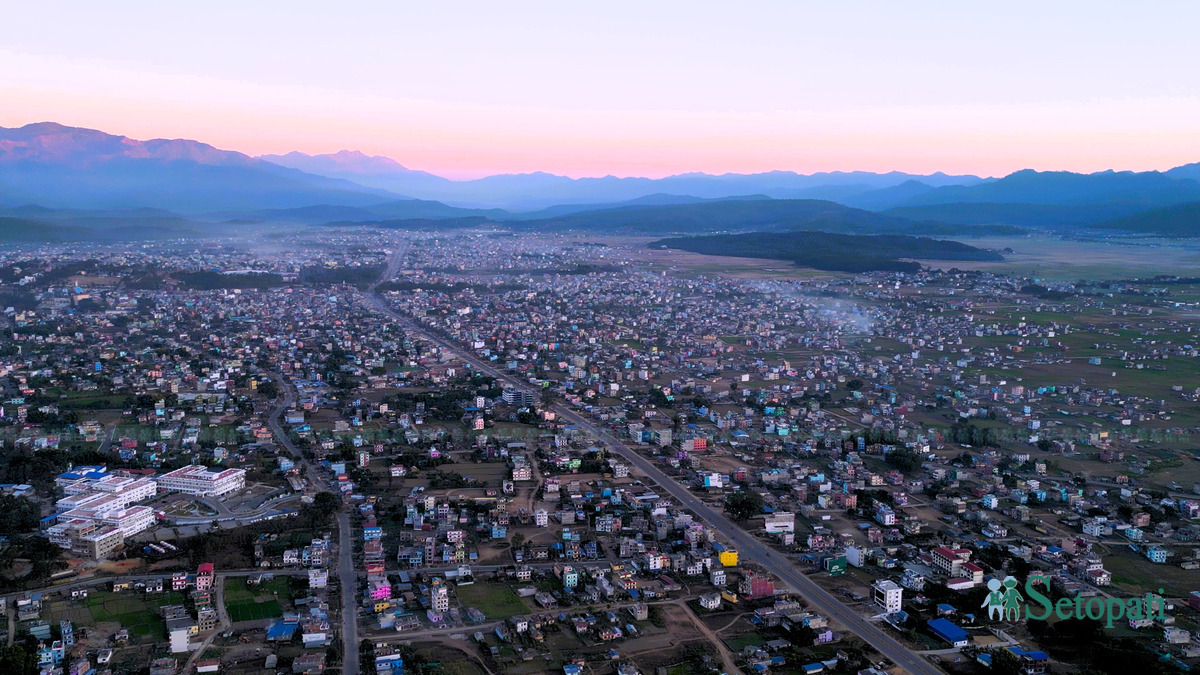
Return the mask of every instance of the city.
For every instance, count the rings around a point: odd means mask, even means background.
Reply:
[[[725,672],[956,672],[1004,652],[1028,673],[1071,658],[1062,624],[983,617],[989,579],[1037,575],[1050,597],[1090,600],[1152,593],[1165,610],[1120,625],[1130,644],[1156,646],[1181,665],[1196,659],[1200,515],[1196,359],[1188,317],[1200,302],[1195,279],[1043,282],[984,271],[927,268],[918,273],[711,273],[711,256],[681,256],[622,238],[330,231],[272,236],[288,256],[248,243],[17,247],[0,264],[22,303],[5,311],[13,339],[4,356],[4,499],[10,518],[5,573],[9,644],[27,644],[40,665],[75,669],[77,655],[115,669],[151,661],[154,673],[285,668],[300,672],[388,670],[417,662],[459,661],[465,672],[573,672],[607,663],[622,673],[677,667]]]
[[[541,2],[48,2],[6,1],[0,75],[0,675],[1182,675],[1200,670],[1200,70],[1194,68],[1200,4],[1185,2],[828,3],[801,0]]]

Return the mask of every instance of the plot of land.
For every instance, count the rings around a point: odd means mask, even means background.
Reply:
[[[130,592],[114,593],[94,590],[84,603],[94,623],[118,622],[133,635],[142,636],[161,637],[165,635],[165,625],[158,612],[158,608],[165,605],[184,604],[184,596],[179,593],[154,594],[149,596]]]
[[[225,590],[225,603],[230,619],[235,622],[259,620],[283,616],[280,599],[289,600],[287,578],[281,577],[257,586],[248,585],[245,579],[227,579]]]
[[[484,613],[488,619],[502,619],[529,612],[529,608],[515,592],[511,587],[492,584],[473,584],[457,587],[455,591],[463,607],[475,607]]]

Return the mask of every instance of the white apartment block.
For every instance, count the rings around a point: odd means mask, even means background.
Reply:
[[[900,611],[902,606],[903,588],[891,580],[878,580],[872,587],[872,598],[875,604],[882,608],[886,613],[892,613]]]
[[[115,509],[123,509],[133,504],[156,497],[158,487],[154,480],[145,478],[137,479],[113,476],[100,481],[89,481],[86,487],[74,482],[66,491],[68,496],[58,500],[55,506],[61,510],[70,510],[83,507],[102,510]]]
[[[328,581],[328,571],[325,569],[311,569],[308,571],[309,587],[315,589],[326,588]]]
[[[147,506],[133,506],[126,509],[104,512],[99,519],[101,523],[114,526],[121,530],[125,537],[131,537],[152,527],[155,522],[155,513],[153,509]]]
[[[164,490],[173,490],[196,496],[222,496],[244,488],[245,484],[245,471],[241,469],[227,469],[217,472],[200,465],[189,465],[158,477],[158,486]]]

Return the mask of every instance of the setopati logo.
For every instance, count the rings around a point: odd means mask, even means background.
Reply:
[[[1061,598],[1056,602],[1041,591],[1048,588],[1049,578],[1041,575],[1033,575],[1026,580],[1023,594],[1018,590],[1019,582],[1011,575],[1002,580],[993,578],[988,583],[989,592],[981,606],[987,609],[990,620],[1014,621],[1020,619],[1023,613],[1025,619],[1047,620],[1052,614],[1060,619],[1084,619],[1103,620],[1108,628],[1122,620],[1165,619],[1166,603],[1161,594],[1164,589],[1158,589],[1159,595],[1147,594],[1143,597],[1121,598],[1089,597]]]

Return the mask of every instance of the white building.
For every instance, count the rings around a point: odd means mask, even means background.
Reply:
[[[544,509],[537,509],[534,514],[535,525],[539,527],[548,527],[548,512]]]
[[[867,549],[857,546],[848,546],[845,551],[846,560],[849,565],[860,568],[866,565],[868,558],[868,553]]]
[[[308,571],[309,587],[313,589],[326,588],[328,581],[328,571],[325,569],[311,569]]]
[[[903,588],[891,580],[878,580],[872,587],[872,599],[875,604],[882,608],[885,612],[890,613],[901,611],[902,604]]]
[[[711,569],[710,576],[710,582],[713,586],[722,587],[727,584],[727,577],[725,572],[722,568]]]
[[[153,509],[147,506],[134,506],[124,509],[107,511],[99,515],[99,522],[117,527],[126,538],[131,537],[152,527],[155,521],[155,514]]]
[[[773,534],[780,533],[794,533],[795,529],[795,514],[791,512],[776,512],[764,516],[764,525],[767,533]]]
[[[245,484],[245,471],[241,469],[227,469],[216,472],[199,465],[189,465],[163,475],[158,478],[158,486],[164,490],[173,490],[196,496],[222,496],[244,488]]]

